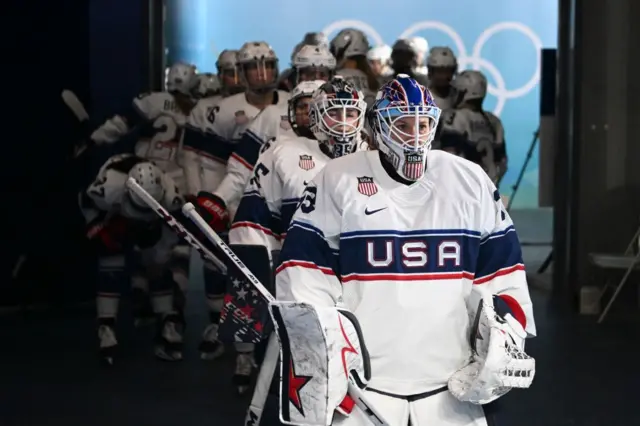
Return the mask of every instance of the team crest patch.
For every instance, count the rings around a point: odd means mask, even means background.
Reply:
[[[299,167],[304,170],[310,170],[314,168],[315,166],[314,160],[313,160],[312,156],[308,155],[300,155],[299,158]]]
[[[288,116],[286,115],[282,115],[281,118],[280,127],[285,130],[291,130],[291,125],[288,119]]]
[[[249,120],[249,119],[246,114],[243,110],[240,110],[235,112],[235,120],[236,124],[241,125],[246,124]]]
[[[378,191],[377,185],[374,182],[372,177],[362,176],[364,177],[358,177],[358,183],[357,188],[360,193],[367,196],[371,196],[377,193]]]

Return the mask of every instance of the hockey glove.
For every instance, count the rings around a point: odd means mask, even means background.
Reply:
[[[114,216],[107,218],[102,216],[99,219],[95,220],[88,225],[86,233],[86,237],[92,241],[97,242],[99,251],[104,254],[110,254],[119,253],[124,247],[128,229],[128,222],[123,216]]]
[[[229,216],[225,202],[219,197],[206,191],[202,191],[197,194],[196,204],[198,212],[214,231],[219,233],[228,230],[229,226]]]

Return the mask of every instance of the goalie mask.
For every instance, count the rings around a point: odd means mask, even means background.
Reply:
[[[269,92],[277,87],[279,73],[278,68],[278,59],[273,49],[265,42],[259,41],[245,43],[238,52],[238,63],[241,70],[241,78],[247,89],[253,93],[262,94]]]
[[[196,68],[194,65],[183,63],[176,63],[169,67],[166,73],[166,80],[165,82],[166,90],[171,93],[179,93],[187,95],[191,95],[192,91],[197,84],[196,76],[197,72]]]
[[[336,60],[328,49],[324,46],[306,45],[302,45],[292,59],[292,65],[296,72],[296,84],[305,81],[322,80],[327,81],[332,77],[336,67]]]
[[[222,92],[226,95],[231,95],[242,92],[244,88],[240,79],[237,58],[238,51],[234,50],[223,50],[220,54],[216,63],[216,65],[218,72],[218,77],[222,87]]]
[[[309,115],[310,121],[310,128],[317,140],[321,143],[321,147],[328,156],[335,158],[354,152],[359,142],[360,134],[364,126],[366,105],[363,94],[341,77],[336,76],[319,88],[314,94]]]
[[[309,123],[309,113],[312,97],[316,90],[326,82],[322,80],[316,80],[314,81],[304,81],[298,84],[293,90],[290,98],[288,102],[288,120],[294,132],[299,136],[311,139],[315,139],[314,133],[310,130]]]
[[[426,163],[427,155],[435,135],[441,111],[436,105],[429,90],[412,78],[404,74],[399,74],[396,78],[388,82],[378,91],[375,102],[370,111],[369,122],[376,145],[402,178],[412,181],[418,181],[424,174]]]

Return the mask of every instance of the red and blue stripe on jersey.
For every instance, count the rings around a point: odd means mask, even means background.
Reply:
[[[298,198],[285,199],[281,201],[281,209],[279,213],[270,210],[267,202],[260,192],[256,190],[246,191],[243,196],[234,218],[232,228],[238,228],[247,227],[256,229],[268,235],[277,239],[283,238],[286,230],[294,214],[299,202]]]
[[[351,281],[389,281],[455,279],[470,279],[476,284],[485,283],[498,276],[506,275],[524,268],[520,246],[515,230],[512,226],[482,238],[479,232],[464,229],[403,231],[385,230],[348,232],[340,235],[340,251],[331,249],[321,230],[306,223],[295,221],[291,225],[280,256],[281,264],[278,270],[293,267],[318,269],[327,274],[335,275],[344,283]]]

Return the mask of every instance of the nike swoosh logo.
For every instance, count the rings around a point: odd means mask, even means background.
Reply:
[[[368,210],[368,208],[365,208],[365,215],[371,215],[383,210],[387,209],[387,207],[383,207],[385,208],[382,208],[374,210]]]

